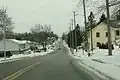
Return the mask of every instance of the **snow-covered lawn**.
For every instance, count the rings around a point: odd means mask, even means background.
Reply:
[[[106,64],[112,64],[116,66],[119,66],[120,68],[120,49],[119,48],[114,50],[113,51],[113,56],[108,56],[108,50],[98,50],[100,49],[96,50],[96,51],[93,55],[92,57],[91,55],[91,58],[92,60],[102,62]],[[100,54],[100,52],[101,52],[101,53]]]
[[[64,41],[64,44],[67,48],[69,52],[69,55],[72,56],[72,57],[76,63],[80,65],[81,68],[81,65],[85,67],[87,69],[89,70],[87,71],[92,71],[93,74],[97,74],[96,75],[101,77],[102,79],[107,80],[120,80],[120,75],[119,77],[120,71],[120,48],[118,46],[114,46],[115,49],[113,51],[113,56],[108,56],[108,50],[99,49],[95,49],[93,52],[93,53],[89,58],[87,54],[88,54],[88,53],[84,51],[84,54],[82,49],[77,50],[79,51],[77,52],[73,51],[76,53],[72,54],[71,52],[67,45],[67,43],[66,45]]]
[[[103,78],[103,80],[110,80],[108,79],[115,80],[120,80],[120,75],[119,77],[120,71],[120,67],[117,67],[113,65],[109,64],[100,63],[95,61],[93,61],[89,59],[81,59],[83,60],[79,60],[81,61],[77,63],[81,65],[81,64],[85,65],[83,66],[90,70],[92,71],[93,74],[96,74],[101,77],[102,76],[105,76],[101,78]],[[92,69],[93,70],[91,70],[91,69]]]
[[[39,52],[41,53],[35,52],[34,54],[31,50],[31,54],[22,54],[14,55],[9,58],[4,59],[6,58],[0,58],[0,63],[10,62],[13,61],[22,59],[32,57],[38,56],[42,56],[47,55],[47,54],[52,52],[53,51],[55,50],[49,49],[45,52]]]

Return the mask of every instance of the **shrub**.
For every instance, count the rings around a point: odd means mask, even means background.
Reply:
[[[104,44],[103,42],[100,47],[99,45],[100,50],[101,49],[108,49],[108,43]],[[112,46],[112,51],[114,48],[113,43],[111,46]]]

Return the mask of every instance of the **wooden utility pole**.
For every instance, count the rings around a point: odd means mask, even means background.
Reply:
[[[6,34],[5,25],[4,27],[4,38],[3,36],[4,44],[4,57],[6,60],[6,36],[5,38]]]
[[[91,37],[91,51],[93,51],[93,39],[92,30],[94,17],[93,12],[90,12],[90,14],[88,18],[90,23],[90,27]]]
[[[90,29],[91,35],[91,51],[93,51],[93,38],[92,27],[92,21],[90,21],[90,23],[91,31]]]
[[[6,60],[6,26],[4,24],[4,22],[3,22],[1,26],[3,27],[3,31],[4,31],[3,35],[4,47],[4,57]],[[3,21],[6,21],[5,20],[5,16],[3,16]]]
[[[76,12],[74,10],[73,14],[74,12],[74,23],[75,35],[75,43],[76,53],[77,51],[77,41],[76,28]]]
[[[71,30],[71,22],[70,24],[69,31],[70,43],[70,50],[72,46],[72,41]]]
[[[72,31],[72,48],[74,48],[74,32]],[[73,18],[71,21],[71,26],[72,30],[74,29],[73,26]]]
[[[108,55],[111,56],[112,54],[112,47],[111,34],[111,30],[110,23],[110,19],[109,6],[109,0],[106,0],[106,6],[107,12],[106,10],[107,14],[107,21],[108,33],[108,49],[109,47]]]
[[[83,4],[84,14],[84,20],[85,28],[85,32],[86,44],[85,42],[86,46],[86,50],[88,50],[88,35],[87,37],[88,33],[87,30],[87,26],[86,22],[87,24],[86,15],[86,11],[85,4],[85,0],[83,0]]]

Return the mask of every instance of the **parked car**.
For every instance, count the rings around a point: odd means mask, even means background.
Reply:
[[[12,56],[13,55],[10,51],[6,51],[6,57],[8,58]],[[4,51],[0,52],[0,57],[4,57],[4,52],[2,52]]]
[[[42,50],[45,52],[46,52],[47,48],[43,48],[39,50],[43,51]]]
[[[61,50],[60,46],[58,49],[59,50]]]
[[[36,46],[30,46],[30,49],[33,51],[38,50],[40,49]]]
[[[35,53],[36,52],[41,52],[41,50],[34,50],[33,52]]]

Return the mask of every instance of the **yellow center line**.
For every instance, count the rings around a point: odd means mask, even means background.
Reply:
[[[41,62],[37,61],[37,62],[26,67],[18,71],[7,77],[6,77],[3,79],[1,80],[13,80],[17,78],[32,68],[40,64],[46,60],[42,60]],[[49,56],[52,57],[56,55],[58,54],[53,54],[55,55]]]
[[[33,64],[28,66],[25,68],[16,72],[9,76],[1,80],[13,80],[20,76],[27,71],[36,66],[42,63],[44,60],[40,61],[42,62],[37,62]]]

